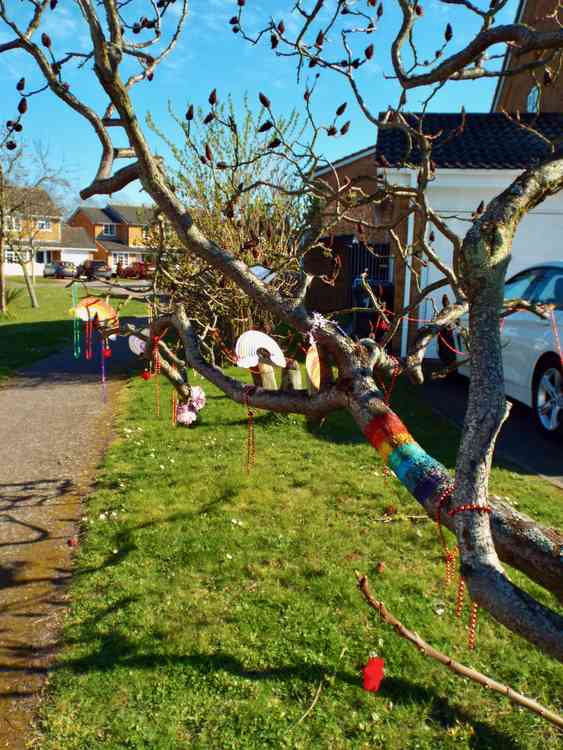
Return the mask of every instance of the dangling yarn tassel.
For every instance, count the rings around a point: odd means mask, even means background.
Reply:
[[[92,359],[92,349],[93,327],[93,322],[89,316],[86,322],[85,339],[85,357],[88,361]]]
[[[77,360],[81,355],[80,334],[80,321],[79,317],[75,314],[73,321],[73,350],[74,356]],[[77,288],[74,284],[72,287],[72,306],[74,310],[78,303],[78,292]]]
[[[153,366],[155,378],[155,402],[156,416],[160,417],[161,413],[160,404],[160,369],[159,338],[158,336],[154,336],[152,341],[153,343]]]
[[[470,619],[469,623],[468,636],[468,646],[470,650],[474,650],[476,646],[476,631],[478,612],[478,606],[477,602],[473,601],[471,605]]]
[[[465,587],[465,583],[464,579],[460,576],[456,599],[455,616],[460,619],[463,608],[464,602]]]
[[[176,426],[177,420],[177,401],[176,392],[172,390],[172,410],[171,414],[172,424],[174,426]]]
[[[249,397],[255,390],[255,386],[245,386],[244,391],[248,419],[247,440],[246,473],[249,474],[252,467],[255,465],[256,457],[255,435],[254,428],[254,413],[250,407],[249,401]]]
[[[106,375],[105,367],[106,351],[105,342],[102,336],[101,341],[100,349],[101,369],[101,374],[102,394],[103,402],[106,403],[107,401]]]

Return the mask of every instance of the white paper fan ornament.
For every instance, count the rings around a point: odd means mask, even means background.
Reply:
[[[286,367],[286,359],[281,349],[275,340],[263,332],[253,330],[249,330],[242,334],[237,341],[235,351],[237,358],[237,366],[244,368],[251,368],[259,365],[259,357],[258,350],[263,349],[267,351],[272,363],[281,368]]]
[[[307,350],[305,365],[311,383],[317,390],[320,389],[320,364],[317,347],[313,345]]]
[[[131,334],[128,340],[130,350],[137,356],[141,356],[145,352],[146,346],[146,342],[135,335]],[[150,336],[150,332],[148,328],[147,328],[142,331],[142,334],[148,337]]]

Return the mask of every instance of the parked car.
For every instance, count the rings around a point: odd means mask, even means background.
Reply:
[[[88,280],[92,280],[96,278],[100,278],[108,280],[111,280],[112,276],[112,272],[109,266],[104,261],[92,260],[87,260],[81,265],[80,265],[76,271],[76,277],[80,278],[84,277]]]
[[[63,279],[64,278],[74,278],[76,274],[76,267],[74,263],[67,261],[55,263],[55,278]]]
[[[43,270],[43,277],[55,277],[57,263],[55,262],[47,262],[49,263],[45,263]]]
[[[155,271],[155,266],[149,263],[141,261],[131,263],[128,267],[118,269],[118,275],[122,278],[133,278],[144,279],[152,277]]]
[[[504,319],[501,337],[506,396],[532,408],[536,427],[547,437],[563,437],[563,358],[561,348],[563,344],[563,261],[540,264],[520,272],[506,282],[504,295],[506,299],[520,299],[549,306],[549,315],[545,320],[530,312],[520,311],[512,314]],[[459,334],[454,334],[455,348],[463,352],[463,342]],[[460,368],[461,374],[468,374],[467,368]]]

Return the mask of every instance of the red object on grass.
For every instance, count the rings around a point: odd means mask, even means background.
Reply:
[[[382,680],[384,676],[384,658],[375,657],[369,659],[367,664],[363,669],[363,673],[364,677],[363,686],[365,690],[373,692],[378,692]]]
[[[150,379],[150,374],[146,369],[142,374],[142,378],[146,381]]]

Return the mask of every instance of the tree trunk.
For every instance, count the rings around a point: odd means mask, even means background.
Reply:
[[[5,314],[7,311],[7,305],[6,282],[4,264],[4,259],[5,255],[4,250],[4,244],[3,233],[0,227],[0,314]]]
[[[31,280],[27,266],[27,262],[25,261],[20,262],[23,273],[26,287],[29,297],[32,308],[39,308],[39,303],[37,297],[35,288],[31,282]]]

